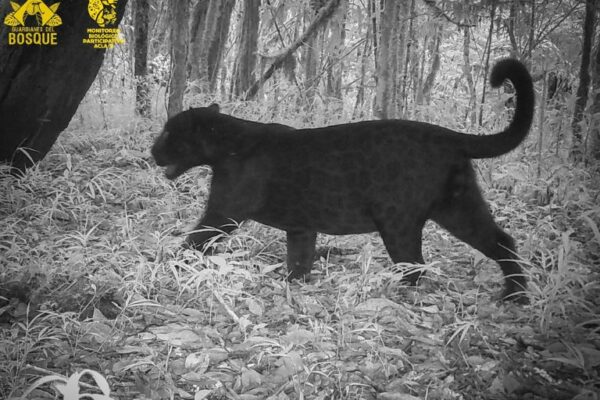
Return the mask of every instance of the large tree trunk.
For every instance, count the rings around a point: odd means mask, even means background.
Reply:
[[[260,0],[245,0],[244,5],[244,14],[240,32],[240,37],[233,81],[233,94],[237,97],[244,95],[254,81],[253,77],[257,61],[257,51],[258,37]]]
[[[0,162],[9,162],[15,168],[22,171],[44,157],[53,145],[59,135],[67,126],[81,101],[94,80],[104,58],[105,49],[94,49],[93,45],[83,43],[83,38],[87,37],[86,29],[99,27],[88,15],[87,2],[71,0],[62,0],[56,13],[62,20],[62,25],[54,27],[57,45],[9,45],[6,38],[13,28],[2,23],[0,27],[0,132]],[[117,17],[114,26],[117,26],[123,16],[127,0],[122,0],[117,3],[116,12]],[[3,2],[0,13],[4,17],[13,11],[9,2]]]
[[[576,95],[576,99],[573,119],[571,124],[573,135],[573,141],[570,153],[570,157],[573,161],[577,162],[581,161],[584,153],[581,125],[589,91],[590,79],[589,67],[595,20],[595,0],[588,0],[586,3],[586,8],[583,31],[583,40],[582,55],[579,76],[579,84]]]
[[[143,117],[148,117],[150,113],[150,102],[148,89],[147,72],[148,38],[148,27],[149,7],[148,0],[138,0],[134,2],[135,6],[135,20],[134,25],[135,47],[135,52],[134,71],[136,86],[136,112]]]
[[[167,113],[169,118],[183,110],[183,97],[186,86],[186,69],[187,47],[189,34],[188,13],[189,9],[188,2],[179,0],[171,0],[172,21],[171,42],[171,52],[172,74],[169,86],[169,91]]]

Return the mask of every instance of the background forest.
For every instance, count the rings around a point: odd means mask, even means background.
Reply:
[[[57,130],[48,147],[10,160],[19,171],[0,165],[0,398],[75,398],[83,392],[101,399],[479,399],[600,399],[600,223],[599,190],[600,130],[600,58],[597,2],[569,0],[486,1],[386,0],[119,0],[120,27],[126,42],[106,52],[103,64],[65,131]],[[490,90],[488,74],[496,59],[508,57],[522,59],[533,76],[536,93],[536,118],[526,142],[508,156],[474,162],[484,194],[498,223],[515,238],[529,281],[529,306],[497,301],[502,280],[498,265],[430,222],[422,235],[426,275],[418,287],[402,287],[400,266],[393,266],[378,235],[319,236],[311,283],[286,283],[285,238],[281,232],[249,221],[217,245],[214,256],[180,248],[185,233],[205,208],[211,173],[208,167],[195,168],[172,183],[156,165],[148,151],[167,118],[187,108],[219,103],[223,113],[246,119],[308,128],[370,119],[397,118],[424,121],[472,134],[488,134],[505,129],[515,105],[511,86]],[[87,58],[73,54],[71,70],[64,66],[60,88],[68,87],[70,74]],[[38,86],[53,84],[49,78]]]

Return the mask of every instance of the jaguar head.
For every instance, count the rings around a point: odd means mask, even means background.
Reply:
[[[208,107],[200,108],[192,108],[180,113],[169,119],[152,147],[151,152],[158,166],[165,167],[165,176],[169,179],[173,180],[191,168],[200,165],[206,165],[211,163],[210,142],[215,130],[216,121],[219,115],[219,107],[216,103]]]

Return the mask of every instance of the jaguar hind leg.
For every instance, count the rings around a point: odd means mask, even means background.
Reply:
[[[461,186],[453,190],[446,200],[438,205],[432,214],[432,219],[438,223],[459,239],[470,245],[498,263],[504,275],[505,283],[505,288],[502,294],[502,299],[525,303],[529,300],[523,292],[528,286],[521,267],[518,262],[514,241],[510,236],[497,226],[473,178],[463,181]]]
[[[288,280],[299,279],[310,280],[310,272],[313,265],[315,254],[316,236],[318,235],[313,231],[287,231],[287,254]]]

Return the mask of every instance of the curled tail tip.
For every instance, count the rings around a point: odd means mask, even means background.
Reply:
[[[508,58],[498,61],[493,67],[490,78],[490,85],[495,88],[500,86],[506,79],[510,79],[514,84],[516,79],[519,81],[523,79],[531,80],[530,74],[524,64],[517,60],[512,58]]]

